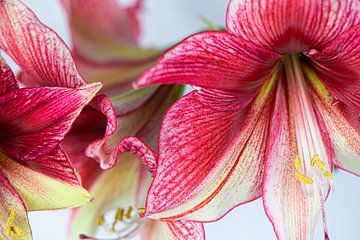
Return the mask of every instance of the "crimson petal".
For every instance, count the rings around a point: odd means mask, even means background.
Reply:
[[[136,87],[140,87],[158,84],[188,84],[196,86],[215,89],[239,91],[254,91],[258,89],[270,75],[273,67],[276,61],[279,57],[276,53],[259,48],[248,42],[242,39],[224,32],[218,32],[215,31],[196,34],[186,39],[163,55],[155,66],[140,77],[140,78],[135,84]]]
[[[15,78],[14,74],[7,64],[4,59],[0,57],[0,95],[12,90],[15,90],[19,88],[18,84]]]
[[[321,51],[318,57],[318,60],[314,60],[314,69],[316,74],[334,97],[348,105],[360,116],[360,57],[359,59],[360,51],[360,23],[325,46]]]
[[[0,145],[5,152],[14,159],[24,160],[35,159],[44,155],[52,151],[55,147],[59,145],[65,135],[70,129],[72,124],[81,111],[100,89],[102,84],[92,84],[87,87],[79,89],[53,88],[26,88],[8,92],[0,97],[0,120],[1,124],[0,137]]]
[[[154,180],[149,190],[146,206],[146,216],[153,218],[171,221],[182,219],[200,221],[212,221],[221,217],[232,208],[242,203],[253,200],[261,195],[261,190],[263,166],[263,161],[265,152],[267,129],[272,101],[269,101],[271,85],[268,84],[251,106],[240,111],[232,106],[225,107],[226,98],[215,98],[209,106],[223,106],[222,110],[204,105],[200,99],[204,99],[201,92],[202,98],[198,98],[199,93],[195,91],[187,95],[174,104],[166,114],[160,131],[158,165]],[[210,94],[216,95],[216,91]],[[208,96],[207,101],[212,100]]]
[[[227,30],[231,33],[241,37],[261,47],[284,53],[300,52],[312,48],[318,48],[336,38],[341,34],[355,25],[360,22],[360,3],[356,0],[324,0],[320,1],[306,0],[291,1],[287,0],[231,0],[227,12]]]

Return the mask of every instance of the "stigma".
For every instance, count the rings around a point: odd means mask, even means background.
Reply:
[[[329,188],[332,184],[332,175],[324,142],[322,138],[320,129],[312,99],[312,87],[307,79],[302,66],[301,55],[288,55],[283,58],[284,68],[286,76],[286,80],[288,96],[288,101],[291,124],[294,131],[297,153],[293,161],[295,170],[294,177],[301,184],[303,191],[307,194],[312,194],[315,189],[319,189],[323,196],[326,196]]]

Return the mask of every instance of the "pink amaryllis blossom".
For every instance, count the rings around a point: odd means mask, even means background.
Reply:
[[[80,177],[67,156],[59,146],[61,141],[70,129],[72,124],[82,110],[101,88],[101,84],[92,84],[78,89],[60,88],[24,88],[20,89],[13,73],[3,59],[0,59],[0,120],[1,124],[0,139],[0,239],[7,240],[32,239],[31,232],[27,216],[27,211],[56,209],[70,207],[77,207],[88,203],[92,198],[88,192],[82,188]],[[51,67],[51,63],[47,63],[47,67]],[[0,12],[3,7],[0,2]]]
[[[26,87],[65,87],[74,89],[85,86],[88,84],[81,76],[76,67],[74,61],[68,48],[56,32],[43,24],[32,11],[19,0],[5,0],[1,2],[0,49],[2,49],[20,66],[22,71],[18,78]],[[108,97],[100,93],[94,97],[82,112],[71,131],[63,141],[61,145],[72,160],[83,154],[83,149],[97,139],[102,143],[116,130],[117,126],[115,111]],[[76,144],[81,146],[82,148],[68,150],[66,147],[66,142],[71,141],[72,135],[81,127],[87,130],[81,135],[77,135]],[[78,122],[83,122],[84,118],[88,124],[79,126]],[[98,122],[102,123],[99,128]],[[101,77],[98,82],[102,81]]]
[[[228,7],[226,20],[227,28],[226,32],[213,31],[196,34],[186,39],[165,54],[154,67],[143,75],[136,83],[137,87],[159,84],[188,84],[196,86],[195,90],[176,102],[165,115],[159,138],[158,167],[147,197],[145,216],[157,219],[172,220],[182,219],[204,221],[218,220],[234,207],[262,197],[266,214],[273,225],[278,239],[312,239],[317,220],[324,211],[323,205],[333,181],[331,171],[334,166],[360,176],[360,121],[360,4],[357,0],[325,0],[321,1],[299,0],[231,0]],[[329,238],[325,223],[325,238]]]

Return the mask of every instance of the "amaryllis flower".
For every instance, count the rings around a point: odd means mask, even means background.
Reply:
[[[86,86],[87,82],[80,76],[69,50],[60,37],[52,30],[39,21],[39,20],[31,10],[20,1],[16,0],[5,0],[1,2],[0,49],[3,49],[21,68],[22,72],[19,76],[19,80],[27,87],[35,87],[39,86],[76,88]],[[88,105],[81,114],[80,118],[77,122],[86,119],[88,124],[84,127],[89,128],[89,133],[93,135],[90,139],[86,133],[82,136],[77,135],[77,142],[84,148],[96,139],[101,138],[103,143],[107,137],[115,132],[117,125],[115,112],[109,99],[104,94],[97,94]],[[71,159],[83,154],[83,149],[77,149],[73,151],[68,151],[64,145],[63,147]],[[75,129],[71,131],[64,141],[72,137],[72,132],[78,130],[78,123],[75,123]],[[100,129],[96,123],[99,121],[103,122]],[[97,129],[96,134],[91,129]],[[103,79],[98,79],[99,83]]]
[[[108,1],[92,0],[63,0],[64,5],[68,13],[73,44],[73,53],[77,66],[87,81],[104,81],[105,87],[103,92],[110,96],[116,110],[118,126],[117,131],[105,140],[100,140],[87,148],[86,154],[98,160],[103,168],[113,167],[117,161],[119,152],[127,149],[119,145],[119,141],[126,136],[135,135],[145,140],[150,147],[157,148],[157,138],[160,125],[164,114],[167,110],[182,93],[182,86],[171,86],[153,87],[136,91],[132,88],[132,84],[139,75],[152,64],[159,55],[161,51],[141,49],[138,44],[138,36],[140,32],[140,25],[137,19],[137,13],[142,5],[142,1],[136,1],[132,7],[125,8],[115,0]],[[76,239],[79,234],[94,235],[96,231],[111,230],[113,224],[120,223],[119,219],[108,217],[97,226],[98,220],[115,208],[119,213],[129,210],[133,223],[129,231],[121,232],[114,230],[115,236],[123,238],[139,234],[142,239],[203,239],[203,225],[185,221],[166,224],[154,221],[139,219],[137,211],[144,206],[145,193],[148,188],[150,174],[142,164],[131,155],[127,154],[122,156],[120,162],[109,172],[104,172],[90,159],[86,159],[82,154],[78,154],[74,161],[84,179],[85,186],[94,194],[97,200],[92,205],[73,212],[73,220],[71,226],[71,239]],[[79,153],[79,149],[83,149],[87,146],[78,142],[79,137],[94,138],[103,129],[104,120],[94,112],[89,120],[82,116],[63,145],[68,152]],[[109,182],[116,183],[109,187]]]
[[[183,219],[205,221],[213,221],[219,219],[234,207],[262,197],[266,213],[274,227],[278,239],[312,239],[314,229],[333,181],[331,171],[334,166],[360,176],[360,126],[359,121],[360,107],[360,1],[346,0],[342,1],[330,0],[319,1],[297,0],[232,0],[229,4],[226,17],[227,27],[226,32],[213,31],[196,34],[188,38],[166,53],[153,68],[142,76],[135,85],[139,87],[155,84],[188,84],[196,86],[195,90],[176,102],[165,115],[159,139],[158,167],[147,197],[145,216],[165,220]],[[328,238],[325,224],[325,236]]]
[[[81,185],[81,179],[66,155],[58,145],[70,129],[72,124],[81,111],[100,89],[102,84],[93,84],[78,89],[60,88],[24,88],[20,89],[13,73],[3,59],[0,59],[0,150],[0,183],[0,239],[9,240],[32,239],[27,217],[27,211],[56,209],[60,208],[81,206],[89,202],[91,196]],[[4,6],[0,3],[1,16],[4,16],[2,10]],[[47,64],[50,68],[52,63],[43,63]]]

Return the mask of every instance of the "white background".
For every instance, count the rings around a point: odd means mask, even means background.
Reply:
[[[164,46],[173,43],[190,34],[205,28],[198,16],[203,15],[216,24],[224,26],[224,22],[227,0],[145,0],[146,6],[142,16],[144,21],[143,44],[147,46]],[[331,240],[360,240],[360,206],[360,179],[343,172],[337,172],[334,177],[335,193],[331,194],[326,204],[327,216]],[[207,240],[231,239],[254,240],[275,240],[271,225],[265,215],[262,205],[261,200],[238,207],[220,221],[206,225]],[[69,214],[67,210],[48,212],[39,212],[29,213],[35,240],[65,240],[67,223]],[[26,4],[36,12],[41,20],[54,29],[69,43],[69,36],[67,29],[65,16],[57,0],[25,0]],[[323,239],[321,222],[319,222],[315,239]]]

